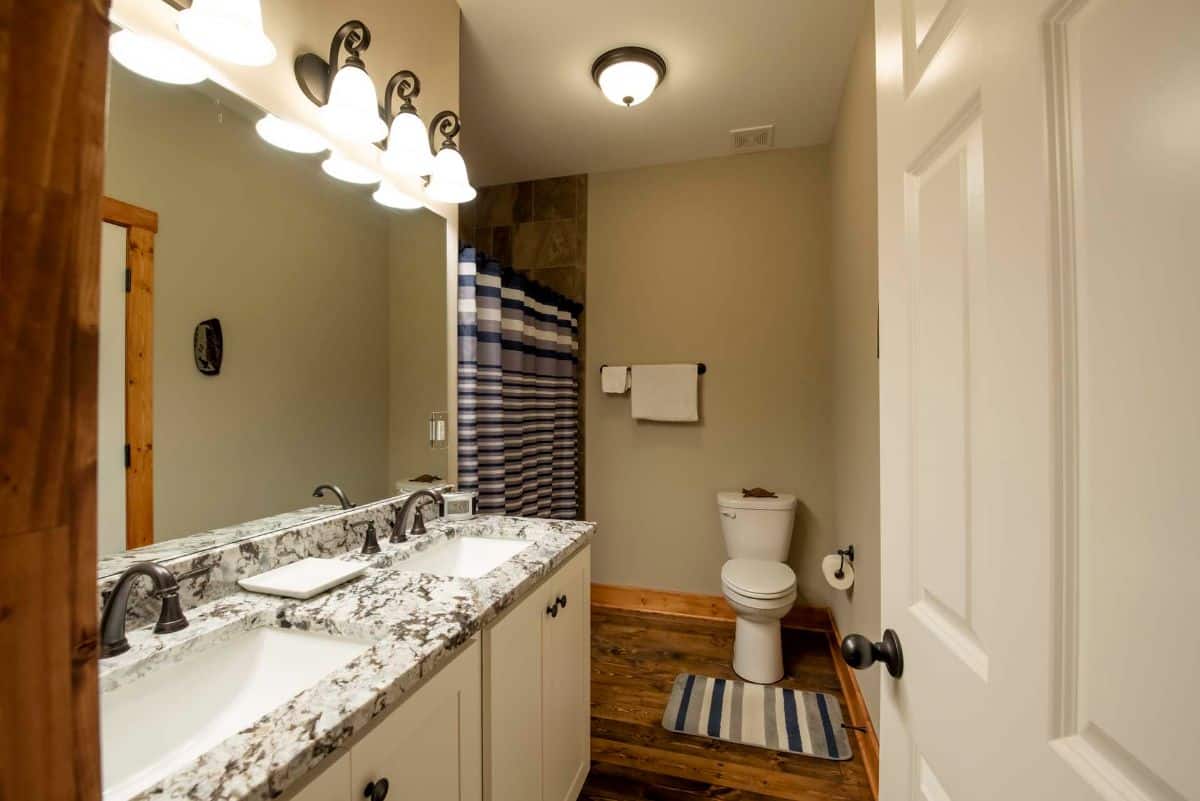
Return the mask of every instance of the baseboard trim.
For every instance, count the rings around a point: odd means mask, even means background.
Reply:
[[[856,741],[864,756],[864,766],[872,796],[877,801],[879,797],[879,742],[877,733],[868,713],[864,697],[857,679],[857,672],[845,663],[841,655],[841,645],[842,637],[830,608],[824,608],[828,621],[827,633],[831,654],[846,701],[851,726],[862,727],[865,731],[854,730]]]
[[[592,588],[592,606],[631,611],[641,611],[683,617],[733,622],[736,616],[723,597],[681,592],[600,584],[593,583]],[[825,631],[829,630],[830,620],[828,610],[822,607],[795,606],[782,621],[784,627]]]
[[[852,732],[863,756],[868,782],[873,798],[878,801],[879,745],[877,733],[868,713],[856,673],[841,659],[840,644],[842,638],[830,609],[826,607],[795,606],[781,622],[784,627],[825,632],[840,685],[846,701],[849,725],[866,729]],[[591,602],[593,607],[667,615],[687,618],[733,622],[736,616],[723,597],[690,593],[592,583]]]

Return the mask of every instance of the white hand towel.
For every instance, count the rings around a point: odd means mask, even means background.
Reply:
[[[629,366],[620,366],[604,365],[602,369],[602,391],[607,394],[623,394],[630,389]]]
[[[631,400],[632,416],[636,419],[677,422],[698,422],[698,372],[696,363],[689,364],[635,365],[632,369],[632,395]]]

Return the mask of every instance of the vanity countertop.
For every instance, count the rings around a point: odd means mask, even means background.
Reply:
[[[365,576],[305,602],[239,591],[187,611],[190,627],[174,634],[154,635],[149,627],[129,632],[130,651],[100,662],[100,689],[112,689],[201,649],[219,646],[221,640],[257,627],[277,626],[370,640],[373,644],[366,652],[170,776],[131,798],[136,800],[187,799],[194,801],[257,801],[278,796],[381,715],[403,701],[405,696],[449,661],[458,649],[506,608],[520,600],[546,576],[590,542],[596,526],[590,522],[481,516],[467,521],[434,521],[428,534],[396,546],[382,539],[382,553],[367,556],[354,552],[339,557],[371,564]],[[463,536],[520,539],[533,543],[484,576],[472,579],[444,577],[404,570],[407,558],[443,540]]]

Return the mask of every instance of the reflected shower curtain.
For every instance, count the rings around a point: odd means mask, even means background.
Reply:
[[[458,428],[459,486],[463,491],[477,491],[479,513],[572,519],[578,515],[578,317],[582,307],[566,298],[467,247],[460,254],[458,280]]]

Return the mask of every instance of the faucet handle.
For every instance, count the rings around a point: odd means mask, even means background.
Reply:
[[[365,526],[364,542],[361,551],[362,554],[376,554],[381,552],[381,548],[377,536],[376,526],[374,520],[369,520],[351,524],[351,529],[357,531],[360,526]]]

